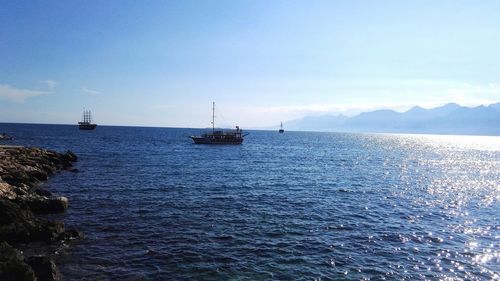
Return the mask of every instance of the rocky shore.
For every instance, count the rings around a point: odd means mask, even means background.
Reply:
[[[54,196],[48,191],[40,188],[39,184],[58,171],[64,170],[76,172],[72,165],[78,159],[72,152],[60,153],[43,149],[17,146],[0,146],[0,280],[59,280],[60,276],[53,259],[52,253],[48,252],[43,255],[26,256],[18,248],[35,243],[39,243],[51,245],[64,242],[81,236],[80,232],[73,230],[66,230],[63,223],[58,221],[51,221],[35,216],[39,214],[62,213],[68,208],[68,198]]]

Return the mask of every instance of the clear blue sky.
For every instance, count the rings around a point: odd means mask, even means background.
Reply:
[[[500,1],[421,0],[409,1],[234,1],[34,1],[0,0],[0,122],[75,123],[79,121],[83,107],[91,109],[98,124],[194,127],[210,126],[211,102],[217,101],[218,124],[249,127],[274,125],[282,121],[313,114],[342,113],[350,114],[377,108],[406,109],[414,105],[429,107],[451,102],[467,105],[487,104],[500,101]]]

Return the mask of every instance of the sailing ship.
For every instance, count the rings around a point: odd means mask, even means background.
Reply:
[[[84,110],[83,113],[82,121],[80,122],[78,122],[79,128],[81,130],[93,130],[95,129],[97,125],[92,123],[91,111],[89,110]]]
[[[190,137],[194,142],[196,144],[242,144],[244,137],[248,134],[243,134],[243,130],[236,126],[236,130],[226,131],[219,129],[215,130],[215,102],[213,102],[212,115],[212,133],[205,133],[200,136],[192,136]]]
[[[280,125],[279,133],[284,133],[283,125],[282,121]]]

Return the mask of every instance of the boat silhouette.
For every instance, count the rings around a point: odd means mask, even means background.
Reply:
[[[282,121],[280,125],[279,133],[284,133],[283,125]]]
[[[224,131],[221,129],[215,129],[215,102],[213,102],[212,115],[212,131],[208,133],[205,133],[200,136],[193,136],[189,137],[194,141],[195,144],[242,144],[244,137],[248,134],[243,134],[243,130],[236,126],[236,130]]]
[[[82,121],[80,122],[78,122],[79,129],[82,130],[93,130],[96,128],[97,124],[92,124],[92,120],[91,111],[89,110],[84,110],[83,112]]]

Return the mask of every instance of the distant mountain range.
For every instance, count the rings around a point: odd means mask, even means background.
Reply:
[[[500,102],[488,106],[468,107],[461,106],[455,103],[450,103],[440,107],[429,109],[416,106],[405,112],[397,112],[393,110],[378,110],[370,112],[365,112],[353,117],[349,117],[342,115],[337,115],[309,116],[299,119],[283,123],[286,130],[312,131],[366,132],[395,133],[418,133],[441,134],[492,135],[500,135]]]

